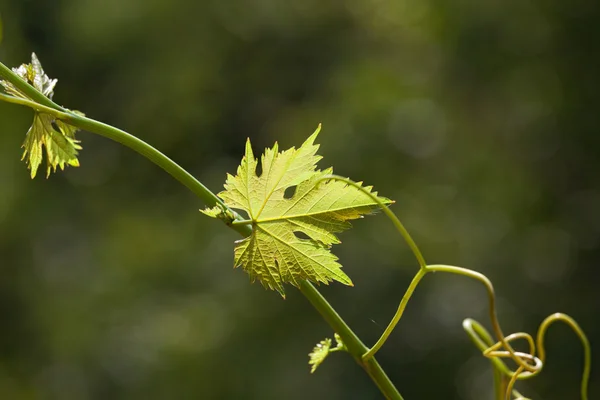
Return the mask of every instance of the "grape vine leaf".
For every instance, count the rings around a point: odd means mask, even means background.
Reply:
[[[322,364],[329,354],[332,343],[332,341],[329,337],[316,344],[312,351],[309,355],[309,365],[311,365],[310,373],[314,373],[318,367]]]
[[[327,357],[331,352],[335,352],[341,350],[347,350],[340,336],[335,332],[336,347],[332,348],[332,340],[329,338],[324,339],[315,345],[311,353],[309,353],[309,364],[311,367],[310,373],[314,373],[320,365],[324,362]]]
[[[261,159],[262,172],[257,176],[258,161],[254,156],[249,138],[246,143],[245,154],[235,176],[228,174],[224,191],[219,194],[227,207],[246,212],[249,218],[246,222],[252,225],[252,233],[249,237],[235,242],[234,257],[234,267],[241,267],[249,274],[252,281],[258,280],[267,288],[278,291],[285,298],[284,282],[298,287],[303,280],[327,284],[334,280],[352,287],[352,280],[342,271],[337,257],[329,251],[331,245],[341,243],[335,234],[351,228],[350,220],[360,218],[364,215],[373,213],[379,207],[372,198],[357,188],[339,181],[322,181],[323,177],[333,173],[332,168],[317,171],[316,163],[322,158],[316,154],[319,146],[313,143],[320,131],[320,124],[318,129],[309,137],[299,149],[293,148],[279,152],[277,142],[271,149],[267,148]],[[223,208],[218,206],[202,211],[207,215],[217,218],[223,215]],[[378,197],[385,204],[392,204],[390,199]],[[370,192],[372,187],[366,186],[365,190]],[[293,195],[287,194],[295,188]]]
[[[26,161],[32,179],[35,177],[43,158],[43,147],[46,151],[47,177],[59,167],[63,170],[66,165],[79,166],[78,151],[82,149],[79,141],[75,139],[76,128],[62,121],[47,113],[35,111],[33,122],[26,135],[23,145],[24,151],[21,159]],[[36,55],[32,52],[32,60],[30,64],[23,64],[13,70],[18,76],[30,84],[45,96],[51,99],[53,95],[57,80],[51,79],[45,74],[40,62]],[[17,97],[32,100],[8,81],[4,80],[0,82],[7,94]],[[70,112],[80,115],[84,115],[77,111]]]

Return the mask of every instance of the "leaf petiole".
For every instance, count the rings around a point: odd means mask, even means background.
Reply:
[[[253,221],[251,220],[234,220],[232,223],[232,225],[252,225]]]

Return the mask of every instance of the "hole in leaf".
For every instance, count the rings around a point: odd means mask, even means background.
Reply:
[[[256,167],[255,172],[257,177],[261,177],[263,171],[262,168],[262,162],[258,162]]]
[[[291,199],[295,194],[297,186],[290,186],[292,187],[288,187],[284,192],[284,198],[289,199]]]
[[[235,210],[235,212],[239,214],[242,218],[247,220],[251,218],[250,217],[247,212],[248,211],[240,210]]]
[[[294,231],[293,234],[299,239],[308,240],[312,240],[308,235],[303,232],[299,231]]]
[[[60,130],[55,120],[54,119],[51,123],[51,125],[54,130],[54,131],[59,132],[60,132]]]

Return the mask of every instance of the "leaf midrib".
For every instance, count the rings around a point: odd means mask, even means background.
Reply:
[[[256,219],[252,221],[257,224],[274,222],[278,222],[284,220],[288,220],[306,217],[310,217],[325,214],[334,213],[339,211],[343,211],[351,209],[356,209],[364,207],[373,207],[377,206],[377,203],[371,203],[358,206],[351,206],[336,208],[331,208],[324,211],[318,211],[310,213],[299,214],[291,215],[283,215],[278,217],[274,217],[261,219]]]

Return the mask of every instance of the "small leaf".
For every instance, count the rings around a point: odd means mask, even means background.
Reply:
[[[223,220],[227,224],[232,223],[235,219],[235,215],[228,209],[220,205],[211,208],[207,208],[203,210],[198,210],[208,216],[213,218],[217,218]]]
[[[214,207],[210,208],[206,208],[203,210],[199,211],[206,215],[213,218],[220,218],[224,211],[223,211],[222,207],[216,206]]]
[[[251,236],[235,242],[234,266],[243,268],[250,276],[252,281],[259,280],[265,287],[276,290],[284,297],[284,282],[298,287],[303,280],[327,284],[333,280],[352,286],[350,278],[343,272],[336,256],[329,251],[331,245],[341,243],[335,234],[351,228],[349,221],[377,211],[378,206],[371,197],[355,187],[339,181],[320,182],[323,177],[332,173],[332,169],[316,170],[316,163],[322,158],[315,154],[319,146],[313,143],[319,132],[320,126],[299,149],[292,148],[279,153],[277,142],[272,149],[266,149],[261,159],[262,172],[260,176],[255,173],[259,162],[254,156],[249,139],[246,145],[246,153],[237,171],[237,176],[228,175],[224,190],[219,195],[228,207],[245,211],[253,228]],[[286,190],[296,187],[292,197],[285,196]],[[379,197],[384,204],[393,203],[388,198]],[[215,209],[205,211],[209,216],[216,213]],[[372,187],[365,187],[368,192]]]
[[[31,179],[36,176],[37,170],[42,160],[42,146],[46,148],[47,176],[53,171],[55,172],[57,166],[64,170],[65,164],[73,166],[79,166],[77,158],[77,150],[81,149],[79,142],[71,137],[73,135],[63,129],[57,124],[59,130],[57,131],[52,124],[54,120],[52,116],[47,114],[35,113],[33,123],[26,135],[25,142],[23,143],[24,151],[22,159],[27,159],[28,168],[31,170]]]
[[[329,354],[332,342],[331,338],[326,338],[316,345],[313,350],[309,355],[309,365],[311,365],[311,373],[314,373],[318,367],[322,364]]]
[[[77,128],[62,121],[49,114],[35,111],[32,125],[26,135],[23,145],[24,150],[22,158],[27,164],[31,172],[31,178],[35,177],[43,157],[43,147],[46,151],[47,177],[59,167],[64,170],[65,165],[80,166],[77,158],[78,150],[82,149],[75,137]],[[57,80],[51,79],[45,74],[41,64],[35,53],[32,53],[32,62],[12,69],[16,74],[31,85],[45,96],[51,99],[53,95]],[[11,83],[7,81],[0,81],[6,93],[13,96],[31,100]],[[76,110],[71,112],[78,115],[84,115]]]

